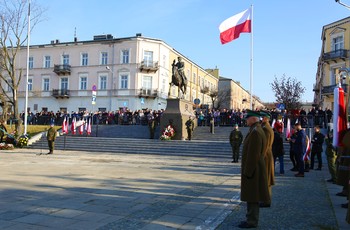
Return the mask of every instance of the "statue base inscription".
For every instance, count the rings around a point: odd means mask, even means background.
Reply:
[[[192,103],[186,100],[180,99],[172,99],[168,98],[167,101],[167,106],[165,110],[162,115],[160,122],[160,132],[164,132],[162,131],[170,124],[172,125],[175,131],[175,136],[171,139],[176,140],[185,140],[187,137],[187,130],[185,124],[191,115],[194,117],[194,114],[193,110]],[[162,133],[160,133],[161,137]]]

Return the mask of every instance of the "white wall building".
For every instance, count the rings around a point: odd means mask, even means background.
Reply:
[[[82,110],[93,111],[114,111],[123,107],[135,110],[143,108],[157,109],[165,109],[168,95],[172,72],[171,66],[172,62],[177,56],[181,56],[185,62],[185,73],[188,79],[188,85],[187,94],[185,98],[192,101],[196,98],[208,98],[202,103],[210,104],[210,97],[205,97],[200,93],[203,81],[213,90],[217,90],[218,84],[218,79],[188,59],[161,40],[143,37],[140,33],[133,37],[121,38],[115,38],[111,35],[94,36],[94,40],[86,41],[61,42],[56,40],[48,44],[30,46],[28,90],[28,109],[33,112],[45,110],[50,111],[78,111]],[[16,61],[17,70],[21,69],[25,72],[27,61],[26,47],[22,48]],[[25,102],[25,80],[22,80],[18,92],[19,106],[24,112]],[[175,86],[171,91],[170,97],[177,97],[177,90]],[[93,88],[96,88],[96,98],[93,97]],[[22,79],[26,78],[25,73]]]

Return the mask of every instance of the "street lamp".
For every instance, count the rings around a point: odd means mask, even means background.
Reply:
[[[345,7],[349,9],[350,9],[350,6],[346,4],[341,2],[340,0],[336,0],[334,1]]]

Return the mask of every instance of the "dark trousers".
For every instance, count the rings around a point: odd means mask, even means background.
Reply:
[[[318,164],[318,169],[321,169],[322,167],[322,158],[321,153],[323,152],[317,152],[313,151],[315,152],[311,152],[311,169],[314,169],[314,165],[315,161],[314,163],[315,156],[317,156]]]
[[[304,165],[303,154],[301,153],[296,153],[296,158],[298,166],[299,172],[299,173],[304,174],[305,167]]]
[[[293,168],[298,168],[298,163],[297,165],[298,162],[296,158],[296,154],[292,151],[290,151],[290,159],[293,165]]]
[[[257,202],[247,202],[247,211],[246,218],[247,223],[251,225],[258,226],[259,216],[259,203]]]
[[[192,130],[191,129],[187,129],[188,139],[189,140],[193,139],[192,138]]]
[[[48,140],[48,145],[50,153],[53,153],[54,147],[54,141],[50,140]]]

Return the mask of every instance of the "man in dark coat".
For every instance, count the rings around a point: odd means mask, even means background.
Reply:
[[[194,122],[191,115],[190,117],[189,115],[189,119],[188,119],[185,124],[186,126],[188,136],[188,140],[191,140],[192,138],[192,136],[194,128]]]
[[[294,175],[297,177],[304,177],[305,166],[303,156],[306,150],[306,136],[305,132],[302,128],[300,123],[296,123],[295,126],[295,128],[297,132],[295,137],[292,137],[291,141],[293,142],[294,153],[295,153],[298,166],[298,173]]]
[[[260,113],[257,111],[247,110],[246,119],[247,124],[250,128],[248,133],[245,138],[243,144],[241,174],[241,200],[247,202],[247,208],[246,221],[241,222],[237,227],[244,228],[254,228],[258,226],[259,216],[259,202],[265,202],[269,201],[269,197],[266,168],[264,158],[264,154],[266,143],[266,138],[259,122]]]
[[[323,145],[325,136],[320,132],[320,128],[317,124],[314,129],[315,131],[314,135],[311,141],[312,145],[311,156],[311,168],[309,169],[314,169],[314,162],[315,156],[317,156],[318,164],[318,168],[315,170],[321,170],[322,168],[322,158],[321,154],[323,151]]]
[[[53,154],[54,148],[54,143],[56,138],[57,132],[55,128],[54,129],[54,124],[51,124],[50,127],[47,132],[47,138],[49,150],[50,151],[46,154]]]
[[[230,134],[229,139],[232,150],[232,163],[237,163],[239,158],[239,153],[240,147],[242,143],[243,140],[243,136],[241,132],[238,127],[238,124],[235,124],[233,129]]]

